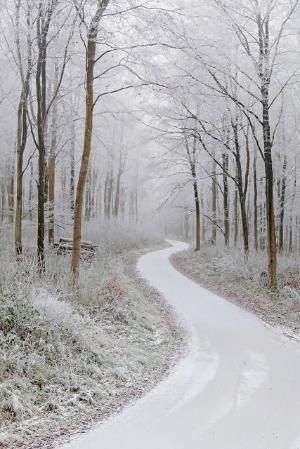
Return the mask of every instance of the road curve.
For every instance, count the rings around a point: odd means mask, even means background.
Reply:
[[[300,449],[300,357],[299,346],[282,338],[279,333],[267,327],[255,317],[194,283],[176,271],[169,262],[170,255],[187,247],[184,243],[171,241],[173,247],[145,255],[140,259],[138,267],[143,277],[159,290],[176,309],[189,334],[189,349],[169,377],[162,382],[150,393],[117,416],[68,444],[60,449]]]

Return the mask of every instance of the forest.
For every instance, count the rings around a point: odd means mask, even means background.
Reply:
[[[269,325],[284,328],[284,334],[296,338],[300,333],[300,186],[298,176],[300,164],[300,51],[300,0],[44,0],[0,0],[0,243],[0,448],[50,447],[63,436],[69,436],[117,410],[158,383],[179,359],[188,338],[172,307],[165,303],[163,291],[158,292],[136,272],[136,262],[148,252],[165,248],[174,240],[188,243],[169,259],[175,268],[204,287],[255,314]]]

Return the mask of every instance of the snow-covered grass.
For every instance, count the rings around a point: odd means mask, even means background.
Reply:
[[[17,262],[9,250],[5,248],[0,256],[1,271],[0,279],[0,447],[7,448],[22,447],[27,449],[44,447],[51,447],[51,442],[61,436],[81,430],[95,419],[101,419],[154,385],[169,367],[177,346],[179,336],[172,314],[157,293],[138,278],[133,267],[139,249],[158,243],[158,239],[136,232],[132,235],[128,229],[117,229],[116,225],[94,239],[99,245],[99,252],[93,263],[82,263],[79,291],[74,292],[70,277],[70,257],[57,256],[49,250],[47,254],[47,272],[43,279],[39,278],[34,260],[29,257]]]
[[[195,253],[192,249],[173,256],[172,261],[176,267],[190,277],[199,282],[204,286],[255,313],[266,322],[274,326],[278,326],[289,336],[300,336],[300,285],[299,264],[297,258],[293,256],[281,256],[279,260],[278,291],[269,291],[266,286],[266,258],[264,254],[250,253],[249,260],[245,262],[242,252],[236,249],[229,249],[222,246],[214,247],[205,243],[199,253]]]

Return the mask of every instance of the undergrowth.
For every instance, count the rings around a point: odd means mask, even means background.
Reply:
[[[30,256],[18,262],[8,250],[4,250],[0,257],[0,264],[5,268],[0,273],[0,447],[40,447],[41,439],[54,438],[79,429],[83,421],[87,421],[93,416],[103,417],[151,386],[167,367],[174,350],[176,338],[165,307],[156,293],[139,283],[135,277],[128,274],[129,259],[125,253],[158,243],[155,239],[136,234],[129,237],[126,230],[111,230],[110,238],[98,239],[99,250],[94,262],[81,264],[80,289],[74,292],[70,276],[70,256],[58,256],[49,249],[47,253],[47,270],[42,279],[38,275],[34,259]]]
[[[235,249],[229,249],[222,246],[214,247],[208,244],[203,244],[200,252],[196,253],[191,249],[175,255],[172,259],[177,268],[206,287],[253,312],[271,325],[279,326],[289,336],[300,338],[300,279],[297,259],[293,256],[283,255],[279,257],[278,276],[278,289],[274,291],[267,289],[266,260],[265,255],[261,254],[250,253],[249,260],[245,260],[242,251]]]

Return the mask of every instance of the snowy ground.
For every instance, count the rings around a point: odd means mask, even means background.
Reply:
[[[243,256],[239,251],[203,245],[199,254],[191,249],[172,255],[172,262],[177,269],[189,277],[212,291],[252,312],[272,326],[277,328],[286,335],[293,338],[300,339],[300,282],[298,260],[293,257],[281,256],[279,260],[279,290],[271,293],[261,281],[261,273],[265,270],[266,262],[265,257],[254,254],[250,254],[249,262],[245,263]]]
[[[298,343],[283,338],[271,328],[265,326],[261,320],[201,287],[176,271],[168,260],[170,255],[185,248],[185,244],[174,242],[174,247],[146,255],[139,261],[139,268],[143,276],[156,287],[177,310],[189,333],[189,349],[187,354],[165,380],[133,406],[125,409],[121,414],[68,444],[64,445],[60,449],[174,449],[300,449],[300,350]]]
[[[43,282],[38,279],[35,265],[26,260],[20,264],[7,254],[2,254],[1,263],[7,268],[1,272],[0,279],[1,296],[0,311],[0,448],[47,448],[53,446],[54,441],[88,429],[93,422],[98,422],[151,389],[166,373],[174,361],[181,342],[181,335],[175,322],[173,313],[156,291],[138,277],[134,268],[139,252],[135,251],[123,254],[121,248],[131,249],[135,244],[119,232],[120,242],[108,243],[109,253],[103,243],[100,255],[92,265],[82,264],[80,294],[75,296],[69,284],[69,258],[47,256],[47,274]],[[144,241],[135,246],[144,247]]]

